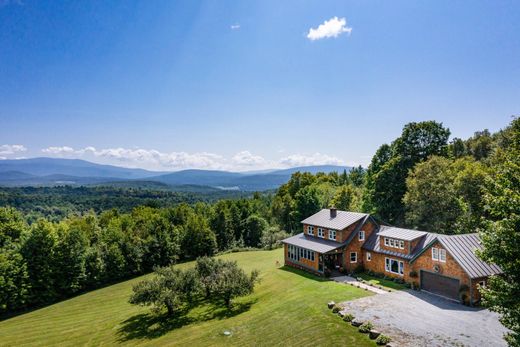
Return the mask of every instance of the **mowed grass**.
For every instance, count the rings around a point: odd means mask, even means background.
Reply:
[[[234,310],[230,311],[220,306],[205,304],[192,310],[181,318],[169,320],[151,315],[148,308],[135,306],[127,303],[133,285],[147,276],[141,277],[104,288],[22,315],[0,322],[0,346],[44,346],[113,345],[117,344],[134,345],[216,346],[223,345],[258,346],[313,346],[320,345],[375,346],[375,343],[333,314],[326,305],[330,299],[337,302],[350,300],[371,294],[357,288],[321,279],[296,271],[276,267],[276,261],[283,265],[283,251],[279,249],[272,251],[260,251],[225,254],[222,258],[236,260],[248,272],[254,268],[261,270],[261,283],[257,286],[254,294],[235,300]],[[193,266],[193,262],[177,265],[183,267]],[[229,330],[233,335],[223,336],[224,330]]]
[[[375,276],[368,275],[367,273],[361,273],[354,276],[359,277],[368,282],[374,285],[379,286],[380,286],[386,289],[397,290],[403,290],[407,288],[404,284],[400,284],[393,281],[393,280],[375,277]]]

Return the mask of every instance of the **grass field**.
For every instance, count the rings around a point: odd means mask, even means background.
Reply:
[[[253,294],[235,301],[234,309],[230,312],[224,308],[207,305],[196,308],[180,319],[167,320],[154,317],[147,308],[130,305],[127,301],[133,285],[143,278],[138,278],[101,289],[22,315],[0,322],[0,345],[5,346],[39,345],[44,346],[112,345],[116,344],[139,345],[213,346],[217,345],[266,346],[280,345],[289,346],[343,345],[348,346],[375,346],[374,342],[329,311],[325,305],[329,300],[344,301],[370,295],[365,291],[276,266],[276,260],[283,264],[283,251],[279,249],[272,251],[260,251],[226,254],[223,258],[237,260],[246,271],[256,268],[261,271],[261,282]],[[223,336],[225,330],[232,331],[232,336]],[[178,266],[192,266],[193,262]]]
[[[396,290],[403,290],[407,288],[404,284],[400,284],[388,279],[380,278],[369,275],[365,273],[362,273],[360,274],[355,275],[355,277],[360,277],[364,280],[374,285],[383,287],[387,289]]]

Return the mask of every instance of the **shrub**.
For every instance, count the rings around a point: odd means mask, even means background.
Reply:
[[[376,344],[381,345],[385,345],[391,342],[391,338],[385,335],[381,334],[376,340]]]
[[[350,313],[346,313],[343,318],[343,321],[348,322],[352,322],[350,321],[354,320],[355,317]]]
[[[359,332],[364,333],[369,333],[372,328],[373,330],[373,324],[369,321],[368,321],[364,323],[358,328]]]
[[[410,271],[409,276],[412,278],[416,278],[418,277],[418,273],[414,270],[412,271]]]
[[[341,310],[341,306],[337,305],[335,305],[332,310],[333,313],[337,313]]]

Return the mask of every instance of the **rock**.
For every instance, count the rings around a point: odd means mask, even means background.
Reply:
[[[338,313],[340,317],[344,317],[347,313],[347,312],[346,310],[342,310],[338,312]]]
[[[357,327],[361,326],[363,323],[364,322],[356,319],[354,319],[351,323],[352,326]]]
[[[331,301],[327,304],[329,309],[331,309],[335,306],[335,302],[333,301]]]
[[[369,335],[370,339],[375,340],[373,339],[377,339],[377,338],[381,333],[379,331],[375,330],[371,329],[373,330],[370,330]]]

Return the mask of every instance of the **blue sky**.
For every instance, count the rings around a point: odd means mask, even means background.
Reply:
[[[85,159],[103,163],[163,170],[194,168],[245,170],[315,164],[368,164],[377,147],[397,137],[406,122],[432,119],[443,122],[455,136],[464,138],[481,129],[497,130],[509,124],[512,115],[520,113],[520,1],[140,1],[59,1],[0,0],[0,158],[47,156]]]

